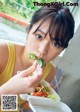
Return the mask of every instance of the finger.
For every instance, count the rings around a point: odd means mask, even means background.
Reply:
[[[32,66],[25,70],[20,72],[20,73],[22,77],[25,77],[31,74],[36,70],[37,66],[37,61],[35,61]]]
[[[44,69],[40,68],[38,74],[39,75],[33,75],[29,77],[28,76],[31,86],[35,86],[38,82],[40,82],[43,77],[43,70]]]

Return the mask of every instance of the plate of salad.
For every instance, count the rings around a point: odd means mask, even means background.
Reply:
[[[37,99],[38,98],[43,100],[41,101],[47,101],[45,102],[50,101],[56,103],[58,103],[60,101],[60,97],[59,96],[56,92],[50,85],[47,81],[43,80],[41,80],[41,81],[35,89],[35,91],[27,94],[28,93],[24,94],[20,94],[20,96],[23,100],[27,101],[29,98],[33,98]]]
[[[72,111],[69,106],[62,102],[59,96],[55,91],[50,85],[49,83],[44,80],[42,80],[38,86],[36,86],[40,88],[36,88],[34,92],[27,94],[21,94],[20,96],[23,100],[27,100],[29,103],[29,105],[32,111],[35,112],[72,112]],[[43,90],[47,92],[45,95],[45,92],[42,93]]]

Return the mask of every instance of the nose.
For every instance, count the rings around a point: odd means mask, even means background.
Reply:
[[[44,56],[42,55],[47,55],[49,47],[49,42],[45,40],[46,41],[44,41],[39,44],[38,51],[40,58]]]

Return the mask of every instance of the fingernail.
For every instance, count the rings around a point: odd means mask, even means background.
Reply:
[[[37,60],[35,60],[33,64],[33,65],[37,64]]]

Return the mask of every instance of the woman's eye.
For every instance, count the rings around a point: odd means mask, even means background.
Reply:
[[[53,42],[52,45],[58,48],[60,47],[60,44],[56,43],[58,42]]]
[[[43,38],[42,37],[41,35],[37,34],[34,36],[39,39]]]

